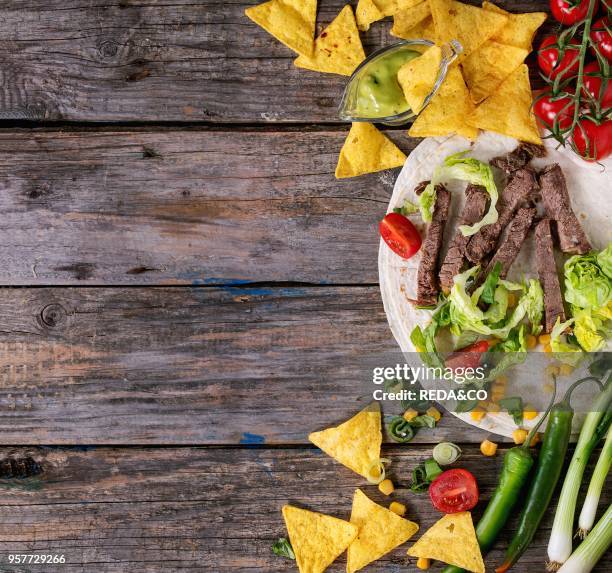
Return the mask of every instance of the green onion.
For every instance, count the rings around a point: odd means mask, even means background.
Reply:
[[[584,539],[591,529],[595,520],[596,513],[603,485],[608,475],[612,462],[612,425],[608,431],[608,435],[593,473],[579,519],[579,529],[578,534],[581,539]]]
[[[570,556],[572,552],[572,536],[576,502],[581,482],[587,463],[594,448],[607,430],[612,418],[612,410],[607,411],[612,399],[612,383],[609,379],[605,386],[596,398],[583,424],[575,451],[568,468],[558,503],[548,546],[549,570],[556,571]]]
[[[278,556],[285,557],[289,559],[295,560],[295,554],[289,541],[285,538],[280,538],[273,544],[272,549],[273,553]]]
[[[392,463],[390,459],[381,458],[372,463],[372,464],[368,470],[366,478],[368,482],[375,485],[381,483],[386,478],[386,473],[384,464]]]
[[[594,528],[571,556],[558,571],[558,573],[589,573],[612,544],[612,503]]]
[[[449,442],[443,442],[436,445],[433,450],[433,459],[441,466],[448,465],[454,463],[461,456],[462,450],[456,445]]]

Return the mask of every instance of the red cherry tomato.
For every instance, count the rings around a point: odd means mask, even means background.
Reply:
[[[542,42],[538,54],[538,63],[540,68],[549,78],[554,79],[560,74],[562,79],[566,79],[576,74],[579,67],[579,50],[572,48],[566,48],[560,60],[559,47],[557,43],[557,38],[553,35],[546,37]]]
[[[590,36],[593,42],[596,44],[601,55],[608,59],[608,61],[612,61],[612,36],[609,31],[611,27],[611,23],[609,17],[603,17],[594,23],[591,32]],[[591,48],[591,52],[595,53],[595,49]]]
[[[458,368],[475,368],[479,366],[483,353],[487,352],[489,348],[489,342],[485,340],[474,343],[474,344],[454,352],[446,359],[445,364],[446,368],[454,370]]]
[[[534,112],[540,125],[551,130],[556,126],[561,130],[567,129],[572,125],[575,106],[573,100],[567,97],[553,97],[551,93],[548,93],[539,97],[534,104]]]
[[[612,155],[612,119],[606,120],[598,125],[590,119],[582,118],[573,130],[573,143],[578,153],[587,160],[592,161],[602,160],[611,155]]]
[[[602,73],[598,62],[597,61],[587,64],[584,68],[584,73],[583,80],[585,97],[587,94],[597,100],[601,99],[601,108],[604,109],[612,107],[612,78],[608,79],[605,91],[605,93],[601,94],[602,84]]]
[[[478,503],[479,493],[477,483],[475,477],[468,471],[464,469],[452,469],[446,471],[441,474],[430,484],[429,491],[430,498],[434,507],[444,513],[454,513],[471,510]]]
[[[381,236],[387,245],[397,254],[405,259],[409,259],[420,249],[422,241],[418,231],[409,219],[398,213],[388,213],[379,224],[379,229]]]
[[[550,4],[552,13],[555,19],[562,24],[569,26],[577,22],[584,20],[587,16],[589,8],[589,0],[551,0]],[[598,7],[598,2],[594,9],[594,15],[597,11]]]

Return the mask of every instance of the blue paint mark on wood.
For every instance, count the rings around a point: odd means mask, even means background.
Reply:
[[[239,443],[245,445],[260,445],[265,444],[265,437],[257,434],[247,433],[249,432],[244,432],[241,439]]]

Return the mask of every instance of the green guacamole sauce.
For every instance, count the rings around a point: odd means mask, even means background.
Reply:
[[[357,90],[356,111],[361,115],[368,117],[384,117],[402,113],[409,110],[409,106],[404,97],[402,89],[397,80],[397,74],[400,68],[407,62],[421,55],[418,51],[402,50],[382,57],[367,64]]]

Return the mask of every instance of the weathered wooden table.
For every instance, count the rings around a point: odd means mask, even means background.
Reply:
[[[148,572],[193,571],[296,571],[294,563],[272,556],[271,543],[285,532],[279,509],[287,501],[348,518],[352,493],[363,481],[308,444],[307,432],[344,420],[362,406],[366,397],[355,395],[354,381],[365,374],[357,365],[359,355],[396,348],[383,313],[377,282],[377,221],[385,211],[396,173],[390,172],[336,182],[332,172],[348,127],[337,120],[336,108],[345,79],[294,68],[291,53],[243,16],[243,9],[256,1],[180,0],[5,0],[0,10],[0,189],[0,279],[1,418],[0,571]],[[411,467],[430,454],[432,444],[446,437],[463,445],[466,467],[477,472],[484,500],[490,496],[502,458],[484,461],[476,446],[486,435],[446,415],[436,431],[422,432],[411,445],[384,447],[395,460],[392,476],[399,487],[394,498],[407,503],[411,517],[428,527],[436,518],[426,497],[411,495],[406,488]],[[516,572],[542,572],[550,515]],[[9,566],[9,553],[65,554],[65,566]],[[402,547],[370,567],[369,571],[415,570]],[[366,52],[392,40],[384,23],[364,35]],[[333,19],[343,1],[321,0],[318,18],[319,28]],[[388,134],[407,154],[418,142],[396,129]],[[546,0],[499,3],[515,10],[545,9]],[[497,564],[508,539],[505,535],[487,562]],[[383,502],[375,487],[367,494]]]

